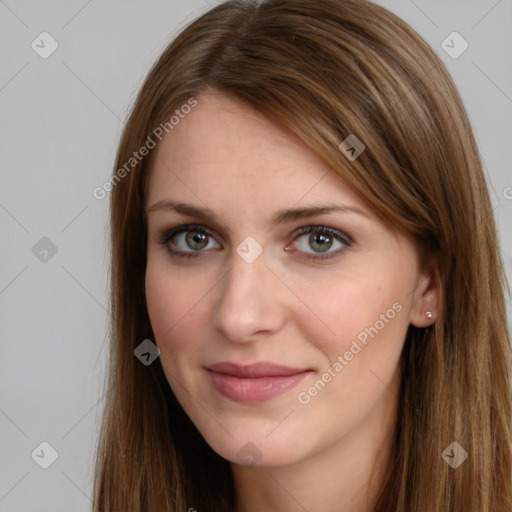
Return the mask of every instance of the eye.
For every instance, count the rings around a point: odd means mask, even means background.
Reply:
[[[169,251],[173,256],[182,257],[195,257],[204,249],[213,248],[209,246],[209,242],[215,240],[210,232],[200,225],[181,225],[163,233],[161,243],[165,245],[169,245],[176,246],[179,250],[175,250],[169,247]],[[214,248],[221,248],[218,244]]]
[[[315,260],[331,258],[339,254],[353,243],[351,237],[339,231],[323,226],[307,226],[300,229],[295,235],[294,241],[298,239],[299,252],[306,253],[306,258]],[[167,246],[172,257],[187,258],[200,256],[204,249],[221,248],[210,232],[201,225],[195,224],[176,226],[162,234],[160,243]],[[314,252],[309,252],[307,248],[312,248]],[[211,241],[217,245],[210,246]],[[338,243],[337,250],[331,251],[334,246],[335,250]],[[289,252],[289,248],[284,249]]]
[[[295,244],[299,247],[299,251],[308,254],[307,258],[314,259],[325,259],[333,257],[344,251],[348,247],[352,244],[352,239],[347,235],[339,231],[323,226],[306,226],[299,231],[300,235],[296,240]],[[313,248],[313,253],[307,251],[308,248]],[[330,251],[333,247],[338,250]]]

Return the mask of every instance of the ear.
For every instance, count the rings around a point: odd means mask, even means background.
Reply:
[[[422,328],[427,327],[434,323],[439,314],[442,281],[439,273],[437,265],[432,265],[427,269],[421,272],[418,278],[417,286],[414,292],[410,315],[410,323],[416,327]],[[427,316],[427,312],[431,312],[431,317]]]

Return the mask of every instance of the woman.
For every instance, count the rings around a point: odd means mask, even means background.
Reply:
[[[470,123],[455,87],[439,58],[409,26],[386,10],[363,0],[232,0],[212,9],[188,26],[163,53],[147,77],[123,133],[112,178],[112,335],[110,380],[97,459],[94,511],[184,511],[324,510],[346,512],[449,511],[510,512],[512,508],[511,355],[504,300],[505,279],[486,182]]]

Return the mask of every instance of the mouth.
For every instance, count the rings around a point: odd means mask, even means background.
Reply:
[[[262,362],[246,365],[241,365],[230,362],[222,362],[205,367],[210,376],[212,384],[216,391],[224,397],[237,402],[262,402],[280,395],[292,389],[313,370],[301,368],[295,368],[267,362]]]

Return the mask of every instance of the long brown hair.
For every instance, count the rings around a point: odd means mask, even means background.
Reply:
[[[424,262],[435,255],[442,280],[442,306],[433,325],[425,329],[409,326],[401,360],[402,377],[397,428],[392,463],[374,512],[452,512],[456,511],[507,512],[512,511],[512,420],[511,352],[503,293],[509,290],[502,264],[493,213],[481,161],[466,111],[443,63],[421,37],[394,14],[365,0],[230,0],[210,10],[186,27],[157,60],[139,93],[121,139],[111,186],[111,347],[108,389],[97,455],[94,488],[94,512],[234,511],[236,497],[230,464],[210,448],[178,404],[166,380],[159,359],[147,367],[134,356],[134,350],[144,339],[154,339],[147,311],[144,288],[147,242],[145,207],[147,182],[154,151],[132,161],[133,153],[157,140],[158,126],[172,131],[171,117],[181,106],[201,100],[200,94],[210,87],[247,102],[278,124],[293,131],[366,199],[370,207],[388,224],[415,237]],[[359,158],[350,162],[337,146],[352,133],[367,146]],[[468,459],[456,470],[446,463],[441,454],[455,441],[468,452]]]

